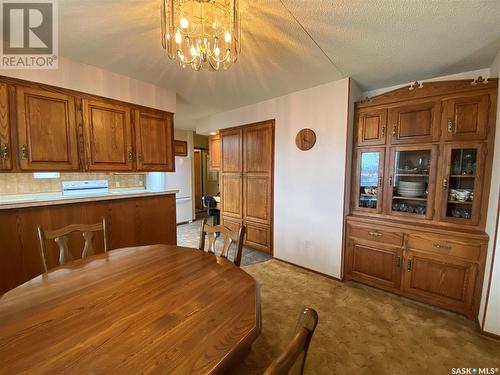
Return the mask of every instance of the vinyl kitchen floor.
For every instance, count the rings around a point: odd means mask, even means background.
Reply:
[[[177,228],[177,242],[179,246],[197,248],[199,244],[201,220],[198,220],[191,223],[178,225]],[[264,253],[256,251],[244,246],[243,251],[241,266],[245,266],[262,262],[272,259],[272,257]],[[234,252],[234,246],[232,246],[228,257],[233,260]],[[222,240],[219,240],[217,244],[222,245]]]

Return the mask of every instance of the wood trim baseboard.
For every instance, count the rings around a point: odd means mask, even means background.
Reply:
[[[481,334],[488,337],[498,340],[500,340],[500,335],[496,334],[486,331],[482,330],[484,329],[479,329],[480,334]]]
[[[343,282],[343,279],[338,278],[321,272],[302,266],[285,260],[275,257],[273,257],[273,259],[302,269],[319,275],[327,278],[335,280],[341,282]]]

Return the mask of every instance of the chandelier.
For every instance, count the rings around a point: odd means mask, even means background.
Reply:
[[[215,71],[228,68],[232,63],[236,62],[240,51],[240,22],[238,4],[238,0],[161,0],[161,31],[162,45],[167,51],[170,58],[179,62],[182,67],[190,66],[195,70],[205,69]]]

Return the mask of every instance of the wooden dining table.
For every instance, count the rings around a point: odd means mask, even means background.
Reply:
[[[261,321],[259,286],[251,276],[228,260],[200,250],[166,245],[155,245],[118,249],[60,266],[0,296],[0,374],[59,374],[64,373],[73,374],[206,374],[230,372],[242,359],[260,333]]]

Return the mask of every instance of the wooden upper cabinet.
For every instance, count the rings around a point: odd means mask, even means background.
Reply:
[[[221,164],[221,151],[220,134],[215,134],[217,135],[211,135],[209,138],[209,168],[216,171],[220,170]]]
[[[151,111],[135,110],[135,132],[137,160],[137,170],[142,171],[164,171],[171,172],[175,171],[174,153],[173,126],[172,115],[159,112]]]
[[[188,156],[188,146],[186,141],[174,140],[174,152],[175,156],[180,156],[184,157]]]
[[[264,123],[243,128],[243,136],[244,142],[243,147],[244,153],[243,160],[244,168],[243,172],[247,174],[251,173],[266,174],[271,174],[272,170],[273,156],[273,123]]]
[[[9,100],[8,85],[0,83],[0,170],[10,170],[12,167],[12,151],[10,133],[10,121],[9,104]]]
[[[89,170],[112,171],[130,171],[134,169],[134,161],[132,131],[131,116],[131,110],[129,107],[110,103],[104,101],[83,99],[82,104],[84,137],[85,141],[86,169]]]
[[[19,162],[21,170],[54,170],[59,171],[79,169],[78,140],[75,112],[75,97],[66,94],[28,87],[17,86],[17,110],[19,153]]]
[[[243,173],[242,152],[242,129],[231,130],[225,131],[221,133],[221,173]]]
[[[454,98],[443,101],[442,126],[442,132],[445,140],[451,141],[481,140],[487,138],[488,128],[488,117],[490,99],[487,93],[482,95],[472,95]]]
[[[389,127],[391,144],[406,144],[434,142],[439,141],[440,123],[440,101],[432,101],[428,102],[407,104],[395,107],[389,109]]]
[[[387,125],[387,109],[380,109],[366,112],[359,112],[357,120],[357,146],[364,146],[385,145],[386,141]]]

